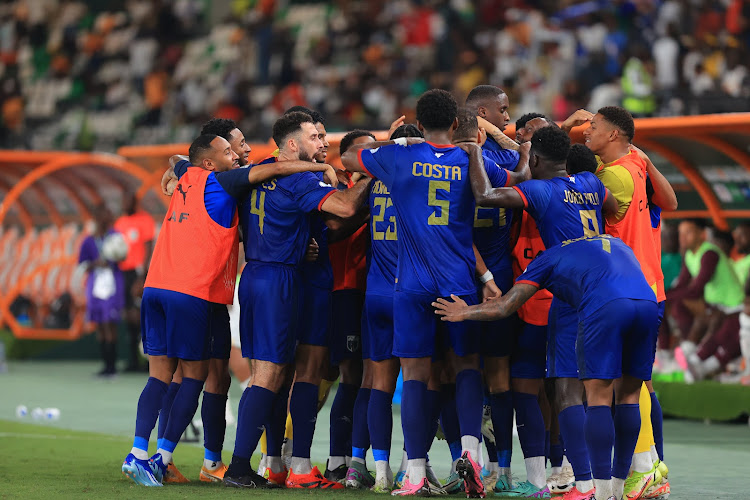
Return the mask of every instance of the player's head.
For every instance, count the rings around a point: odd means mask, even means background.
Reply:
[[[465,105],[472,110],[479,116],[485,119],[497,127],[501,130],[505,129],[510,120],[508,112],[509,106],[509,101],[507,96],[503,90],[493,85],[479,85],[471,90],[467,97]]]
[[[340,155],[343,155],[350,147],[354,145],[367,143],[375,141],[375,136],[370,132],[365,130],[357,129],[348,133],[341,139],[340,146]]]
[[[453,135],[453,143],[464,142],[474,142],[478,143],[480,141],[478,121],[475,113],[470,108],[463,107],[458,110],[457,118],[458,120],[458,125]]]
[[[227,140],[234,151],[239,157],[239,166],[244,166],[248,164],[248,160],[251,149],[250,145],[246,141],[244,135],[233,120],[221,118],[213,118],[204,124],[201,130],[201,135],[209,134],[221,137]]]
[[[189,149],[189,158],[191,164],[211,171],[223,172],[239,166],[239,156],[233,150],[227,140],[222,137],[212,134],[203,134],[194,140]]]
[[[726,255],[730,254],[735,244],[732,232],[721,230],[715,227],[710,227],[707,232],[708,240],[719,247]]]
[[[635,133],[633,117],[628,111],[621,107],[615,106],[608,106],[599,109],[596,115],[591,119],[589,128],[585,129],[583,133],[584,137],[585,143],[594,153],[598,154],[605,150],[610,144],[615,143],[619,145],[625,145],[631,143]]]
[[[667,253],[674,254],[679,253],[679,243],[677,227],[673,224],[662,222],[661,239],[662,249],[663,253]]]
[[[124,194],[123,199],[122,205],[122,209],[125,215],[134,215],[138,208],[138,199],[135,191],[129,191]]]
[[[561,170],[565,170],[567,159],[570,148],[570,139],[566,133],[557,127],[544,127],[534,133],[531,139],[531,145],[529,161],[529,165],[533,178],[545,178],[550,174]]]
[[[305,161],[313,161],[313,158],[323,149],[323,144],[319,137],[319,133],[313,122],[311,116],[305,113],[295,111],[282,116],[273,124],[272,136],[274,140],[279,148],[280,152],[292,158],[299,159]]]
[[[96,227],[96,232],[99,234],[103,234],[109,229],[113,222],[113,216],[106,203],[102,202],[97,204],[94,208],[94,216]]]
[[[570,148],[567,159],[566,165],[568,173],[572,175],[585,171],[595,173],[598,165],[594,153],[588,148],[582,144],[573,144]]]
[[[678,234],[680,251],[684,253],[687,250],[695,251],[706,239],[705,231],[707,227],[707,222],[703,219],[687,219],[682,221],[681,221],[678,227]]]
[[[388,140],[393,140],[399,138],[408,138],[412,137],[419,138],[424,138],[423,134],[419,130],[416,125],[412,124],[403,124],[396,129],[392,134]]]
[[[525,114],[516,120],[515,124],[516,132],[516,142],[521,143],[528,141],[531,138],[525,136],[524,129],[527,123],[531,120],[535,118],[546,118],[543,114],[534,112]]]
[[[736,244],[738,251],[743,254],[750,254],[750,222],[746,221],[741,221],[733,231],[732,235]]]
[[[420,131],[425,132],[449,132],[451,135],[457,126],[457,114],[458,106],[454,98],[449,92],[439,89],[433,89],[424,93],[419,99],[416,106],[416,115],[417,125]]]
[[[325,128],[323,115],[319,112],[303,106],[294,106],[288,109],[284,114],[288,114],[292,112],[302,112],[310,115],[316,128],[318,131],[318,135],[324,147],[316,154],[314,158],[317,163],[324,163],[327,157],[327,154],[329,143],[326,138],[327,136],[327,132]]]
[[[536,117],[527,121],[525,125],[522,133],[523,139],[521,142],[525,142],[530,140],[536,131],[541,129],[545,127],[552,126],[557,127],[557,124],[545,117]]]

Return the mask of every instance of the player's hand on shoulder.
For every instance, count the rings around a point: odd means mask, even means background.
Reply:
[[[480,147],[477,143],[469,142],[463,142],[459,144],[458,143],[458,147],[465,151],[466,153],[470,155],[474,152],[478,150],[481,152],[481,145]]]
[[[425,141],[423,138],[417,137],[409,137],[406,142],[407,146],[410,145],[419,144],[424,142]]]
[[[178,179],[174,172],[173,166],[172,166],[166,170],[163,175],[160,183],[163,194],[170,197],[176,188],[178,181]]]
[[[435,310],[435,314],[441,316],[441,321],[458,322],[465,321],[465,314],[468,306],[464,300],[457,296],[452,294],[451,297],[452,301],[442,298],[437,298],[436,301],[431,304]]]
[[[333,187],[337,187],[339,182],[338,170],[329,165],[328,165],[326,169],[323,174],[326,182]]]
[[[531,145],[531,141],[527,141],[519,145],[519,149],[518,150],[519,154],[524,154],[528,155],[530,151]]]
[[[479,145],[483,147],[487,139],[487,132],[485,128],[483,127],[479,127]]]

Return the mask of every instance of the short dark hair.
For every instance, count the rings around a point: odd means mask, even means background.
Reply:
[[[559,162],[566,162],[570,148],[570,139],[567,133],[556,127],[545,127],[536,131],[531,139],[531,148],[537,155],[549,160]]]
[[[425,92],[419,99],[416,106],[416,118],[426,130],[448,130],[456,119],[458,107],[457,103],[453,96],[447,91],[439,89],[433,89]]]
[[[389,139],[392,140],[399,138],[410,138],[408,137],[422,138],[424,137],[415,124],[403,124],[396,129],[392,134]]]
[[[493,85],[480,85],[473,88],[469,93],[466,99],[465,105],[475,110],[476,110],[481,103],[488,99],[492,99],[504,94],[506,93],[500,88]]]
[[[192,165],[199,165],[203,159],[206,152],[212,149],[211,142],[219,136],[212,134],[202,134],[192,142],[189,148],[189,160]]]
[[[272,134],[273,139],[279,148],[281,148],[284,141],[289,135],[300,130],[303,123],[310,123],[314,124],[312,117],[309,114],[297,111],[282,115],[273,125]]]
[[[731,232],[721,230],[716,228],[712,228],[712,239],[716,240],[716,241],[725,243],[730,247],[734,246],[734,239]]]
[[[570,148],[567,158],[567,170],[569,174],[573,175],[584,171],[588,172],[595,173],[598,166],[595,154],[587,147],[582,144],[573,144]]]
[[[703,230],[709,227],[710,226],[709,222],[705,219],[699,218],[686,218],[688,219],[683,219],[682,222],[686,222],[692,224],[698,228],[698,229]]]
[[[348,133],[341,139],[339,151],[341,156],[351,147],[353,143],[357,138],[364,137],[370,137],[375,140],[373,133],[365,130],[360,129],[356,129]]]
[[[294,112],[302,112],[307,114],[311,116],[313,123],[324,123],[324,119],[323,115],[319,112],[311,109],[307,107],[298,105],[292,107],[285,111],[284,115]]]
[[[542,118],[547,119],[547,117],[543,114],[535,112],[525,114],[518,119],[515,123],[516,130],[522,128],[531,120],[535,118]]]
[[[458,120],[458,126],[454,133],[454,140],[459,139],[468,139],[476,137],[479,128],[476,113],[467,107],[463,107],[458,110],[457,116]]]
[[[635,133],[633,117],[626,109],[618,106],[606,106],[598,110],[597,113],[601,115],[610,123],[622,131],[628,139],[629,142],[632,142]]]
[[[228,141],[230,140],[230,135],[231,131],[238,127],[234,121],[230,119],[220,118],[212,118],[203,125],[201,131],[201,135],[210,134],[222,137]]]

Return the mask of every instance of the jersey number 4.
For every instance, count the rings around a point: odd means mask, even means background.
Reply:
[[[257,189],[253,189],[251,196],[250,213],[258,216],[259,220],[259,229],[261,235],[264,231],[264,221],[265,213],[264,209],[265,195],[265,191],[260,191]]]
[[[450,192],[450,181],[444,181],[430,180],[428,188],[428,206],[439,207],[428,218],[428,225],[448,225],[449,221],[450,201],[437,199],[437,191],[440,190]],[[440,215],[438,217],[438,211]]]

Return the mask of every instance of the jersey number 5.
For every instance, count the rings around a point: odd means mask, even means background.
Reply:
[[[450,204],[449,200],[441,200],[437,199],[437,190],[442,190],[450,193],[450,181],[442,181],[432,180],[429,181],[428,194],[428,206],[439,207],[439,217],[437,208],[428,218],[428,225],[448,225],[449,221],[449,216]]]
[[[378,223],[384,222],[386,209],[392,206],[392,201],[390,197],[385,197],[382,196],[374,198],[373,203],[374,207],[379,207],[379,212],[376,214],[373,213],[372,220],[372,236],[373,240],[397,240],[395,215],[391,215],[389,218],[388,225],[385,231],[378,231]]]
[[[264,230],[264,221],[265,213],[264,209],[265,195],[265,191],[260,191],[257,189],[253,189],[251,196],[250,213],[258,216],[259,220],[259,226],[260,234],[263,234]]]

